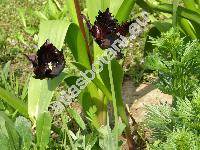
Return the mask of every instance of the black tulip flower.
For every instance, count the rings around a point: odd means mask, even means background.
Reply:
[[[97,43],[100,47],[102,49],[106,49],[110,48],[114,41],[119,38],[119,35],[126,36],[128,35],[129,31],[129,26],[135,21],[132,21],[126,22],[120,25],[117,19],[115,19],[109,11],[109,8],[107,8],[105,12],[101,12],[101,11],[98,12],[98,16],[96,16],[96,19],[93,26],[88,19],[83,15],[82,16],[83,18],[86,22],[88,28],[91,34],[94,38]],[[120,52],[117,52],[117,57],[122,58],[123,56],[124,55]]]
[[[27,55],[25,55],[32,64],[34,69],[33,71],[35,75],[34,78],[38,79],[53,78],[57,76],[61,73],[65,66],[65,61],[63,53],[57,49],[54,45],[47,40],[46,41],[40,48],[37,52],[37,54]]]

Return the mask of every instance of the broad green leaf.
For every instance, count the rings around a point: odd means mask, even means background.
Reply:
[[[11,146],[11,149],[15,150],[19,150],[21,146],[20,143],[20,138],[15,128],[14,124],[10,118],[3,112],[0,112],[0,116],[5,120],[5,126],[8,134],[10,146]]]
[[[50,102],[53,96],[55,90],[64,79],[65,77],[66,79],[66,73],[64,72],[62,72],[59,76],[53,79],[45,79],[41,80],[33,78],[30,79],[28,93],[28,112],[30,117],[33,118],[37,118],[39,114],[44,112],[48,110],[48,106],[50,105]]]
[[[92,101],[92,99],[90,93],[88,91],[84,91],[82,95],[80,96],[82,96],[81,103],[82,106],[84,111],[85,112],[89,111],[89,108],[94,105]]]
[[[96,77],[91,81],[96,85],[94,86],[98,87],[108,98],[108,99],[112,99],[111,93],[109,91],[100,80]],[[79,70],[83,72],[87,70],[87,68],[86,68],[82,65],[79,63],[75,62],[71,63],[76,66]]]
[[[183,2],[186,7],[187,8],[188,8],[194,11],[198,12],[200,11],[196,8],[195,4],[196,6],[195,1],[196,0],[183,0]]]
[[[74,2],[73,0],[66,0],[66,6],[69,13],[71,17],[73,23],[77,24],[78,26],[78,21],[75,7]]]
[[[9,137],[9,141],[12,148],[12,149],[17,150],[19,150],[21,146],[20,143],[20,138],[17,132],[14,128],[15,127],[7,122],[5,123],[6,127]]]
[[[101,0],[86,0],[86,5],[88,13],[89,18],[92,24],[93,22],[94,24],[95,18],[98,14],[99,10],[101,10]]]
[[[39,80],[32,78],[30,79],[28,93],[28,112],[31,118],[37,117],[40,113],[47,111],[48,107],[53,96],[54,91],[66,76],[66,73],[63,71],[59,76],[53,79],[48,80],[44,79],[45,80]],[[39,37],[38,46],[41,47],[48,38],[52,44],[53,43],[60,51],[62,48],[66,34],[68,27],[69,23],[65,21],[57,20],[49,20],[47,21],[42,21],[40,24]]]
[[[36,124],[36,132],[37,142],[37,146],[41,147],[39,148],[46,149],[44,148],[48,146],[47,145],[49,142],[50,133],[51,129],[51,123],[52,119],[50,113],[48,112],[44,112],[38,116]]]
[[[131,12],[135,4],[136,0],[124,0],[118,11],[116,15],[116,19],[121,23],[124,22],[128,19]]]
[[[109,79],[108,65],[106,64],[104,64],[103,69],[100,74],[101,80],[102,80],[104,84],[111,93],[110,77]]]
[[[27,117],[28,116],[28,112],[27,107],[26,105],[22,103],[22,101],[10,93],[6,90],[0,87],[0,98],[11,106],[15,109],[19,111],[21,114]]]
[[[155,25],[156,28],[161,32],[167,32],[172,26],[171,22],[167,22],[161,21],[163,22],[159,21],[156,21],[151,24]],[[153,33],[152,32],[152,34],[153,34]]]
[[[108,8],[110,7],[110,0],[101,0],[101,10],[104,11]]]
[[[83,65],[87,68],[90,68],[89,58],[88,57],[87,50],[86,46],[85,41],[81,32],[79,28],[76,24],[73,23],[69,26],[66,38],[66,41],[76,61]]]
[[[50,19],[58,19],[59,17],[60,12],[57,7],[55,3],[51,0],[48,0],[48,12]]]
[[[110,10],[114,16],[116,15],[124,0],[110,0]]]
[[[61,49],[63,45],[64,41],[67,31],[69,24],[67,21],[57,20],[48,20],[46,21],[41,21],[40,25],[39,36],[38,47],[40,47],[44,44],[47,39],[49,39],[51,43],[53,43],[56,48],[60,50],[62,50]]]
[[[9,142],[9,138],[4,134],[0,132],[0,146],[1,144],[0,148],[3,150],[11,150],[10,143]]]
[[[25,150],[29,150],[33,139],[31,128],[31,122],[29,121],[25,118],[21,116],[19,116],[18,118],[17,116],[15,123],[15,127],[20,136],[20,137],[22,140],[22,149]]]
[[[76,84],[76,82],[79,77],[75,76],[70,76],[64,79],[65,82],[69,87]]]
[[[98,60],[98,58],[102,56],[104,51],[100,48],[98,44],[94,41],[93,45],[94,44],[93,48],[94,46],[94,62]]]
[[[74,110],[69,108],[68,111],[68,112],[73,119],[75,119],[76,122],[82,130],[85,130],[86,128],[86,126],[84,122],[78,113]]]

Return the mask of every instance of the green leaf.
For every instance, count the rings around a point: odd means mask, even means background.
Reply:
[[[33,138],[31,130],[31,122],[25,118],[21,116],[19,116],[18,118],[17,116],[15,123],[15,127],[19,134],[22,139],[22,149],[25,150],[29,150],[32,142]]]
[[[185,34],[190,36],[192,39],[196,39],[197,38],[196,33],[190,21],[186,19],[182,18],[178,18],[180,19],[178,20],[181,28],[182,28]]]
[[[95,18],[98,14],[99,10],[101,10],[101,0],[86,0],[86,5],[88,13],[89,18],[92,24],[93,22],[94,24]]]
[[[124,73],[123,75],[123,69],[121,65],[115,60],[114,59],[111,63],[112,72],[113,76],[113,80],[115,95],[116,99],[116,103],[118,111],[119,114],[123,121],[126,125],[127,126],[129,125],[127,117],[125,110],[125,108],[122,97],[122,86]]]
[[[171,22],[158,21],[154,21],[156,22],[153,22],[153,26],[154,24],[156,28],[161,32],[167,32],[172,26]]]
[[[0,146],[2,150],[11,150],[10,143],[9,142],[9,138],[4,134],[0,132],[0,145],[2,146]]]
[[[144,2],[144,0],[137,0],[137,4],[141,7],[150,11],[154,10],[157,11],[164,12],[172,14],[173,12],[173,5],[171,4],[159,4],[155,5],[151,3],[147,2]],[[177,9],[177,15],[180,17],[182,17],[195,22],[199,24],[200,24],[200,14],[196,12],[186,8],[179,6]]]
[[[6,90],[0,87],[0,98],[11,106],[15,109],[19,111],[21,114],[27,117],[28,116],[28,112],[27,107],[26,105],[22,103],[22,101],[10,93]]]
[[[50,133],[51,129],[51,123],[52,119],[50,114],[49,112],[45,112],[41,114],[38,117],[36,124],[36,132],[37,142],[37,146],[38,146],[43,149],[45,149],[45,146],[46,148],[49,142]]]
[[[61,49],[63,45],[64,41],[67,31],[69,24],[67,21],[57,20],[49,20],[47,21],[41,21],[40,25],[39,36],[38,47],[40,47],[44,44],[47,39],[49,39],[51,43],[53,43],[56,48],[60,50],[62,50]]]
[[[0,116],[3,117],[4,121],[5,119],[5,126],[8,134],[10,146],[13,148],[11,149],[18,150],[19,150],[21,146],[20,143],[20,138],[15,128],[14,124],[10,118],[3,112],[0,112]]]
[[[124,0],[110,0],[110,10],[114,16],[116,15]]]
[[[116,15],[116,19],[121,23],[126,21],[128,19],[131,12],[134,6],[136,1],[134,0],[124,0],[118,11]]]
[[[177,20],[178,18],[177,14],[177,10],[180,0],[173,0],[173,13],[172,18],[173,16],[172,21],[173,27],[176,28],[177,26]]]
[[[87,50],[86,46],[85,41],[79,27],[75,24],[73,23],[69,26],[66,38],[66,41],[76,61],[78,62],[87,68],[90,68],[89,58],[88,57]]]
[[[48,80],[44,79],[45,80],[39,80],[32,78],[30,79],[28,93],[28,112],[31,118],[38,117],[39,114],[44,112],[48,110],[48,107],[53,96],[54,92],[54,91],[66,76],[66,73],[63,71],[59,76],[53,79]],[[62,48],[69,23],[65,21],[57,20],[49,20],[47,21],[42,21],[40,25],[39,37],[38,46],[41,47],[46,40],[49,39],[51,43],[52,43],[60,50]]]
[[[70,76],[64,79],[65,82],[69,87],[76,84],[76,82],[79,77],[75,76]]]
[[[101,10],[105,11],[108,7],[109,9],[110,4],[110,0],[101,0]]]
[[[109,91],[100,80],[96,77],[91,81],[97,86],[95,87],[97,87],[109,98],[107,99],[112,99],[111,93]],[[72,64],[76,66],[79,70],[83,72],[87,70],[87,68],[86,68],[82,65],[79,63],[73,62]]]
[[[17,10],[21,20],[24,27],[24,28],[28,27],[26,25],[25,13],[25,9],[23,8],[18,8]]]
[[[66,77],[66,73],[64,72],[62,72],[59,76],[53,79],[45,79],[41,80],[33,78],[30,79],[28,91],[28,112],[30,117],[35,118],[33,117],[37,118],[39,114],[44,112],[48,110],[48,106],[50,105],[50,102],[53,96],[55,90],[58,86]]]
[[[11,61],[8,61],[4,66],[2,71],[1,74],[1,81],[3,85],[5,88],[5,89],[10,90],[10,86],[8,82],[7,81],[7,80],[9,76],[10,67]]]
[[[39,18],[41,20],[48,20],[48,18],[45,14],[40,11],[34,11],[35,16]]]
[[[66,6],[69,13],[71,17],[73,23],[77,24],[78,26],[78,21],[75,7],[74,2],[73,0],[67,0],[66,2]]]
[[[85,131],[86,127],[84,122],[78,113],[74,110],[69,108],[68,111],[68,112],[73,119],[75,119],[76,122],[83,131],[84,129]]]
[[[100,73],[101,80],[102,80],[104,84],[111,93],[110,77],[109,79],[108,65],[106,64],[104,64],[103,69]]]
[[[91,125],[93,125],[96,129],[100,128],[100,125],[99,120],[97,116],[97,108],[94,104],[91,108],[90,106],[87,112],[86,112],[88,116],[87,119],[91,121]]]
[[[58,19],[59,17],[60,12],[57,7],[55,3],[51,0],[48,0],[48,12],[50,19]]]
[[[118,150],[121,148],[118,145],[118,140],[115,140],[115,132],[114,134],[110,127],[111,126],[107,125],[106,126],[99,128],[98,131],[100,135],[99,142],[99,146],[104,150]]]

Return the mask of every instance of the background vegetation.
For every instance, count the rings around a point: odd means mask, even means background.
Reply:
[[[0,0],[0,60],[1,64],[0,93],[0,148],[4,150],[11,149],[106,149],[121,149],[126,144],[129,149],[178,149],[182,150],[195,149],[200,149],[200,79],[200,47],[199,43],[200,21],[200,2],[196,0],[107,0],[84,0],[79,1],[59,0],[40,0],[34,1]],[[149,23],[142,34],[135,40],[130,42],[128,48],[124,49],[125,57],[122,61],[113,60],[108,65],[104,65],[104,70],[83,90],[78,98],[71,101],[67,95],[67,88],[74,83],[79,76],[79,72],[91,68],[90,59],[96,60],[103,52],[94,41],[78,17],[80,9],[93,23],[99,10],[104,10],[108,7],[119,22],[137,18],[143,9],[149,12]],[[129,123],[130,116],[126,113],[121,93],[124,76],[131,76],[134,84],[144,82],[153,82],[163,92],[173,96],[173,105],[166,104],[147,106],[148,113],[142,125],[133,124]],[[63,49],[66,60],[66,69],[57,77],[52,80],[37,80],[32,77],[32,67],[22,54],[35,53],[47,38],[59,49]],[[150,129],[150,139],[144,136],[143,127]],[[156,80],[148,78],[149,74],[153,75]]]

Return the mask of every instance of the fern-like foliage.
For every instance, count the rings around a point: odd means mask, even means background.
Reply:
[[[170,107],[169,105],[163,104],[160,106],[156,105],[152,106],[148,106],[148,114],[146,119],[145,122],[148,128],[150,128],[152,132],[152,137],[150,147],[153,149],[167,149],[172,150],[177,149],[184,150],[193,149],[191,150],[200,149],[200,90],[199,88],[195,94],[194,93],[194,98],[190,101],[186,99],[184,100],[179,98],[176,107]]]
[[[162,34],[161,38],[157,39],[152,38],[152,42],[156,47],[153,52],[147,58],[147,67],[157,71],[158,75],[158,80],[157,84],[160,89],[164,92],[173,96],[173,104],[174,105],[170,106],[166,104],[149,106],[147,107],[148,113],[145,122],[147,126],[152,132],[152,138],[150,144],[150,149],[167,150],[200,150],[200,83],[200,45],[198,41],[194,41],[186,43],[184,38],[181,38],[180,34],[176,30],[172,29],[168,32]]]
[[[187,98],[191,98],[193,92],[200,84],[200,58],[199,60],[200,52],[200,45],[198,41],[186,42],[185,38],[181,38],[180,33],[174,29],[172,29],[166,33],[162,33],[161,38],[151,38],[152,45],[156,46],[152,54],[149,55],[146,59],[146,67],[150,69],[154,70],[158,73],[159,79],[157,85],[162,91],[171,95],[175,98],[176,97],[183,98],[181,99]]]

